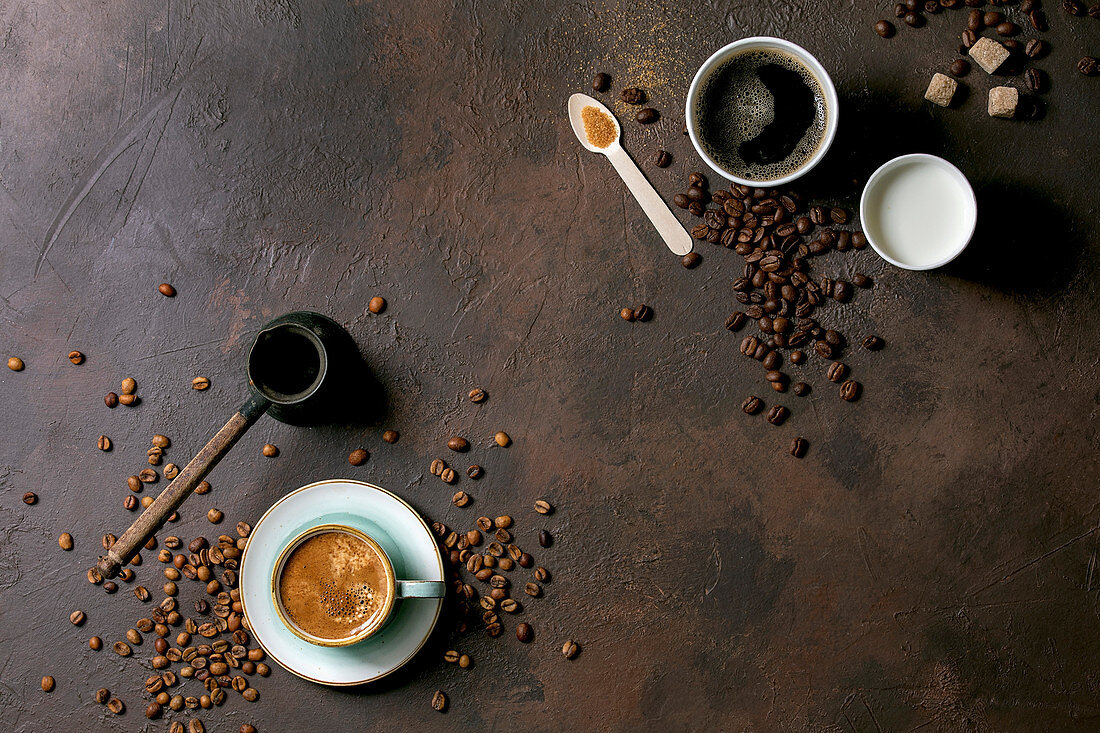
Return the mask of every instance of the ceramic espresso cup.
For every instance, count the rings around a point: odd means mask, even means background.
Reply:
[[[397,580],[392,563],[378,542],[360,530],[342,524],[323,524],[306,530],[290,541],[280,554],[273,568],[271,579],[272,599],[279,618],[290,631],[303,640],[320,646],[335,647],[348,646],[367,639],[384,626],[392,614],[398,599],[439,598],[445,596],[446,586],[442,581]]]

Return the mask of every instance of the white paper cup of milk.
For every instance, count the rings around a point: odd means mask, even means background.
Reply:
[[[868,180],[861,197],[860,213],[865,235],[872,248],[887,261],[896,266],[910,270],[928,270],[947,264],[964,250],[974,233],[977,217],[977,205],[973,190],[965,176],[955,166],[939,157],[926,154],[909,154],[894,159],[881,166]]]

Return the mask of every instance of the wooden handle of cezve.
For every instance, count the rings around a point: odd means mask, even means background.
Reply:
[[[249,399],[210,440],[180,472],[158,497],[117,540],[104,556],[99,557],[97,567],[105,578],[115,577],[122,566],[136,555],[177,509],[255,421],[269,408],[270,402],[254,391]]]

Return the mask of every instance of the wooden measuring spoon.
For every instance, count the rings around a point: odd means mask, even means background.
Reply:
[[[589,151],[604,154],[610,161],[640,205],[671,251],[681,257],[692,251],[692,239],[620,143],[621,129],[617,119],[602,103],[588,95],[577,93],[569,97],[568,106],[569,119],[574,132],[583,146]],[[581,111],[588,106],[595,107],[614,121],[616,133],[615,140],[605,148],[597,147],[590,142],[585,131]]]

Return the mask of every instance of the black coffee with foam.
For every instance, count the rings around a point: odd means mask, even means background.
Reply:
[[[698,136],[704,150],[722,168],[744,179],[764,182],[781,178],[798,171],[815,155],[824,139],[828,120],[828,111],[820,82],[802,62],[789,54],[775,49],[753,49],[734,54],[719,64],[702,80],[694,108]]]

